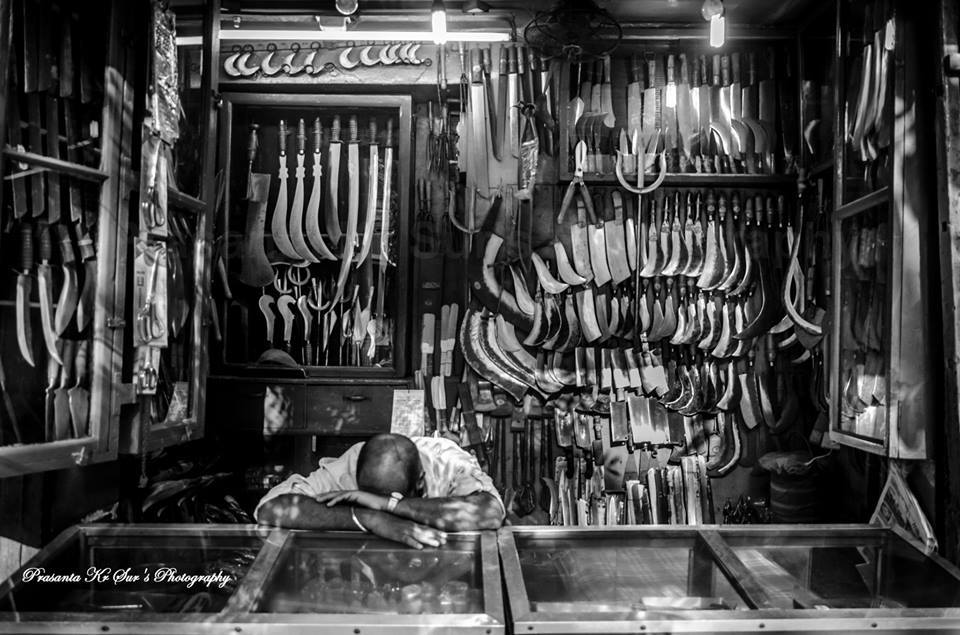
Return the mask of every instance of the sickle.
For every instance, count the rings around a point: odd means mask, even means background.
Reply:
[[[657,222],[655,205],[650,205],[650,219],[648,225],[646,241],[645,243],[644,264],[639,273],[640,277],[652,277],[658,274],[662,270],[665,260],[664,255],[660,253],[658,237],[659,239],[660,228]]]
[[[555,258],[559,275],[562,281],[570,286],[579,286],[586,283],[587,279],[581,276],[574,270],[569,261],[565,250],[562,244],[557,240],[554,245]]]
[[[730,313],[728,305],[724,302],[722,306],[721,326],[719,339],[716,345],[711,352],[712,357],[723,358],[729,355],[732,340],[731,335],[731,328]]]
[[[679,285],[678,294],[679,292],[679,301],[677,311],[676,328],[669,342],[674,345],[679,345],[684,343],[684,335],[687,331],[688,315],[688,308],[686,300],[686,287],[683,285]]]
[[[565,386],[552,372],[552,367],[548,367],[546,363],[546,352],[541,350],[533,360],[533,367],[537,385],[545,394],[553,394],[563,390]]]
[[[639,327],[642,334],[648,334],[652,325],[649,310],[649,301],[648,290],[649,286],[647,280],[642,280],[639,294],[637,300],[637,317],[636,319],[639,323]]]
[[[233,53],[225,59],[223,66],[224,70],[229,76],[234,77],[240,76],[240,73],[235,66],[235,63],[243,52],[242,47],[235,45],[233,48]]]
[[[564,365],[564,355],[558,351],[553,353],[551,365],[553,374],[557,379],[561,383],[567,386],[576,386],[576,374]]]
[[[712,191],[708,194],[707,203],[707,219],[706,242],[704,252],[704,268],[697,280],[697,285],[704,290],[710,290],[716,287],[719,283],[723,273],[722,255],[719,251],[720,247],[718,239],[717,225],[715,215],[715,199]]]
[[[663,308],[661,304],[660,298],[662,286],[659,278],[656,278],[653,287],[653,310],[651,320],[651,324],[648,337],[651,342],[656,342],[664,337],[663,328]]]
[[[378,60],[380,64],[385,65],[389,65],[393,63],[393,62],[387,53],[389,49],[392,45],[388,44],[383,44],[378,53]]]
[[[260,70],[260,64],[256,63],[251,66],[247,66],[247,62],[254,53],[255,51],[251,49],[251,50],[242,54],[235,63],[235,67],[241,76],[246,77],[252,76]]]
[[[610,306],[608,326],[608,332],[615,337],[620,337],[620,330],[622,326],[621,322],[620,299],[615,295],[610,300]]]
[[[285,74],[292,76],[300,73],[307,69],[309,64],[313,61],[313,56],[305,58],[302,63],[294,66],[293,61],[301,50],[299,44],[294,43],[291,47],[291,52],[286,57],[283,65]],[[312,65],[310,68],[312,72]]]
[[[338,60],[340,67],[346,70],[351,70],[359,66],[360,62],[358,61],[355,62],[350,60],[349,55],[354,47],[350,46],[343,50],[340,54]]]
[[[260,70],[264,76],[272,76],[276,75],[282,71],[284,67],[282,63],[276,66],[272,64],[274,58],[277,54],[277,45],[271,42],[266,47],[268,52],[263,58],[260,65]]]
[[[735,192],[734,196],[738,198],[734,200],[733,207],[734,213],[727,220],[726,232],[729,240],[727,241],[728,249],[733,252],[733,263],[728,274],[717,288],[728,293],[734,286],[738,286],[741,279],[743,267],[743,263],[740,256],[741,248],[738,238],[738,234],[733,226],[734,220],[739,217],[739,207],[738,196]],[[729,264],[729,255],[726,262]]]
[[[731,361],[727,364],[725,382],[725,390],[716,405],[720,409],[724,411],[729,411],[739,402],[740,394],[738,389],[739,385],[737,380],[736,369],[736,361]]]
[[[403,45],[402,43],[397,43],[390,46],[386,48],[386,56],[388,60],[385,64],[391,65],[397,63],[399,60],[398,54],[399,50]]]
[[[679,209],[675,207],[672,216],[672,222],[668,223],[666,219],[666,211],[664,223],[670,226],[668,243],[670,256],[662,272],[666,276],[672,276],[677,275],[685,269],[686,265],[686,256],[682,253],[681,240],[681,227],[679,219]],[[663,233],[661,233],[661,240],[663,240]]]
[[[508,267],[510,272],[514,288],[517,306],[521,312],[529,316],[533,316],[535,309],[535,303],[529,292],[527,284],[522,272],[516,271],[518,270],[512,265]]]
[[[508,323],[501,315],[496,315],[495,320],[497,331],[497,339],[503,349],[508,352],[516,352],[523,349],[523,346],[517,337],[515,329],[512,324]]]
[[[516,402],[520,401],[526,391],[527,387],[517,374],[512,373],[499,367],[490,356],[488,347],[484,343],[486,335],[486,326],[479,312],[469,307],[461,324],[459,335],[459,342],[466,362],[479,376],[502,389]]]
[[[420,65],[424,63],[424,60],[419,59],[417,56],[417,52],[421,47],[423,43],[416,42],[410,49],[407,54],[411,64]]]
[[[581,329],[575,306],[573,294],[567,293],[564,302],[564,319],[567,325],[567,336],[566,340],[558,344],[555,349],[558,353],[572,350],[580,343],[581,335]]]
[[[669,337],[676,331],[677,323],[676,308],[673,295],[673,290],[674,282],[673,278],[667,278],[666,284],[664,304],[664,316],[661,334],[661,339]]]
[[[490,317],[485,317],[481,320],[481,346],[485,347],[485,351],[500,372],[510,375],[543,398],[544,394],[539,387],[534,369],[536,363],[534,358],[525,351],[510,354],[500,348],[496,338],[496,324]]]
[[[701,195],[697,193],[695,205],[696,213],[694,219],[694,211],[692,194],[688,193],[686,202],[687,214],[684,227],[684,242],[688,255],[688,262],[683,272],[685,276],[696,278],[700,276],[704,268],[703,239],[703,228],[700,215],[701,203]]]
[[[557,302],[555,296],[548,294],[545,299],[546,305],[546,309],[552,328],[548,333],[547,341],[542,346],[548,350],[556,350],[558,344],[562,342],[566,342],[569,337],[569,325],[565,317],[565,312],[561,311],[561,307]]]
[[[740,226],[739,236],[739,240],[742,247],[743,263],[743,269],[742,278],[738,285],[728,295],[741,295],[747,288],[752,281],[753,273],[753,259],[746,238],[746,227],[750,225],[751,219],[755,217],[753,211],[754,207],[753,200],[749,197],[745,204],[744,224]]]
[[[595,300],[592,286],[588,286],[576,293],[576,298],[579,320],[583,335],[587,343],[591,344],[600,339],[603,334],[597,321]]]
[[[543,301],[536,301],[534,308],[534,312],[531,325],[527,337],[523,340],[523,344],[527,346],[538,346],[545,340],[547,330],[549,326],[544,311]]]
[[[570,285],[556,279],[552,274],[543,258],[538,253],[534,252],[531,255],[531,260],[534,266],[540,284],[549,294],[558,294],[562,293],[568,289]]]
[[[398,56],[401,62],[405,64],[410,64],[409,52],[413,45],[413,43],[407,43],[402,46],[398,52]]]
[[[372,45],[368,45],[362,49],[359,58],[360,63],[365,66],[370,67],[375,65],[379,63],[379,58],[370,56],[370,52],[373,47]]]

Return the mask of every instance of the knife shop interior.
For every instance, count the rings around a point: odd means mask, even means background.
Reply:
[[[960,631],[960,0],[531,0],[0,0],[0,633],[451,633]]]

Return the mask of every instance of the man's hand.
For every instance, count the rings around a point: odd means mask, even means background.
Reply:
[[[373,493],[360,490],[345,490],[325,493],[320,495],[315,499],[320,503],[324,503],[329,507],[344,504],[379,511],[385,511],[389,502],[389,498]]]
[[[446,543],[447,537],[445,532],[404,519],[398,518],[387,513],[357,509],[356,513],[362,524],[372,533],[384,539],[402,543],[413,548],[421,549],[425,546],[434,547],[440,547]]]

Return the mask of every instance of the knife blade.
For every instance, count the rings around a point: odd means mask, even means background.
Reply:
[[[310,366],[313,362],[312,339],[312,325],[313,321],[312,312],[308,302],[309,298],[303,294],[296,302],[297,307],[304,323],[304,328],[302,350],[302,363]]]
[[[357,234],[357,225],[359,209],[360,168],[359,163],[359,149],[357,123],[357,115],[351,115],[349,122],[349,129],[350,139],[347,146],[348,162],[348,214],[344,246],[343,252],[341,256],[341,264],[331,307],[339,302],[343,296],[344,289],[351,266],[356,246]]]
[[[713,143],[713,136],[711,127],[713,108],[713,96],[710,84],[710,75],[706,55],[699,55],[698,76],[701,85],[699,94],[700,98],[700,149],[703,172],[710,173],[715,171],[715,147],[711,147]]]
[[[65,339],[62,344],[62,352],[63,364],[60,374],[60,384],[54,391],[54,435],[53,440],[61,440],[70,438],[72,432],[68,390],[73,382],[73,373],[75,361],[76,344],[74,340]]]
[[[784,174],[794,174],[797,170],[795,151],[798,145],[798,131],[796,125],[796,87],[793,80],[793,70],[789,53],[784,58],[785,80],[779,83],[779,97],[782,144],[784,152]]]
[[[538,111],[543,128],[542,132],[544,153],[548,156],[555,156],[556,152],[557,119],[555,114],[556,110],[554,94],[555,92],[554,79],[560,66],[558,61],[554,61],[550,57],[543,55],[536,58],[539,75],[540,92],[537,97]]]
[[[630,269],[628,259],[624,222],[624,204],[621,192],[615,189],[606,200],[608,218],[604,224],[607,259],[614,286],[618,286],[630,278]]]
[[[604,219],[600,217],[599,212],[593,223],[587,227],[589,246],[591,269],[594,275],[594,282],[598,288],[603,286],[612,279],[606,253],[606,241]],[[594,209],[603,209],[603,200],[594,201]]]
[[[377,124],[375,119],[371,117],[369,124],[369,134],[370,142],[369,149],[368,172],[367,178],[368,182],[367,199],[366,197],[367,206],[360,252],[357,257],[356,262],[357,269],[361,266],[369,255],[373,240],[377,212],[379,177],[379,148],[377,138]]]
[[[616,121],[613,105],[611,75],[611,67],[612,63],[609,55],[604,55],[602,59],[603,77],[603,83],[601,89],[601,110],[605,113],[604,124],[611,128],[615,127]]]
[[[289,259],[297,261],[302,260],[291,243],[287,227],[287,218],[289,213],[287,184],[288,176],[286,149],[287,128],[284,120],[280,120],[278,127],[278,144],[279,148],[278,157],[279,167],[278,172],[279,186],[271,223],[271,233],[276,246],[283,256]]]
[[[44,441],[52,441],[56,440],[56,416],[55,397],[61,366],[53,356],[48,356],[47,365],[47,382],[44,395]]]
[[[694,100],[694,95],[690,86],[689,71],[686,54],[682,52],[679,56],[679,81],[676,88],[677,118],[682,154],[680,161],[680,172],[686,172],[691,171],[693,163],[694,147],[698,131],[699,119],[698,114],[694,109],[699,107],[699,94]]]
[[[307,205],[305,215],[306,238],[309,246],[325,260],[336,260],[336,256],[331,252],[323,238],[320,226],[320,209],[322,189],[322,180],[323,174],[321,149],[322,143],[322,129],[319,117],[316,117],[313,124],[313,149],[312,184],[310,196]]]
[[[678,148],[677,91],[675,72],[675,57],[672,53],[666,56],[665,66],[666,72],[666,86],[664,92],[662,108],[662,128],[665,148],[668,154],[671,167],[673,166],[675,153]]]
[[[339,115],[335,115],[332,124],[330,141],[327,154],[328,166],[327,174],[328,182],[326,203],[324,207],[324,217],[327,234],[335,248],[339,244],[342,234],[339,217],[339,192],[341,153],[342,146],[340,138],[341,126],[341,120]]]
[[[598,113],[602,112],[603,104],[603,60],[596,60],[593,69],[593,82],[591,86],[590,101],[590,113]]]
[[[490,46],[480,50],[480,60],[482,81],[485,95],[486,116],[490,134],[489,139],[493,156],[498,161],[502,159],[501,136],[497,134],[498,128],[496,96],[494,93],[491,75],[492,71],[492,66],[491,51]]]
[[[755,173],[758,169],[758,155],[762,155],[766,150],[766,134],[759,122],[759,89],[757,84],[756,67],[756,53],[751,51],[748,58],[748,66],[747,79],[742,88],[741,120],[746,124],[751,133],[753,144],[746,159],[748,172]]]
[[[393,167],[393,147],[392,143],[393,131],[393,118],[387,120],[385,139],[383,188],[381,208],[380,247],[380,279],[384,278],[387,265],[392,263],[389,258],[389,244],[391,232],[390,222],[391,214],[392,179]],[[378,312],[378,317],[382,320],[382,312]],[[381,295],[384,289],[380,284]]]
[[[40,263],[37,267],[38,284],[41,319],[44,340],[49,356],[59,364],[63,365],[57,345],[58,339],[53,326],[53,287],[52,272],[50,262],[52,255],[52,249],[51,238],[48,224],[40,224],[39,233],[39,251]]]
[[[498,72],[496,86],[496,116],[498,121],[502,122],[500,133],[502,137],[499,147],[512,149],[509,125],[509,110],[513,108],[514,103],[509,101],[508,94],[510,78],[509,73],[509,50],[514,47],[508,44],[504,44],[499,47],[498,66]]]
[[[36,93],[27,93],[28,124],[30,151],[36,154],[44,155],[41,127],[42,123],[40,103],[40,95]],[[41,217],[46,210],[47,197],[44,173],[39,172],[31,177],[31,194],[32,216],[36,218]]]
[[[646,153],[656,152],[660,133],[657,117],[657,106],[658,92],[655,86],[656,70],[656,63],[654,58],[648,57],[646,63],[647,72],[645,86],[643,92],[642,114],[641,118],[642,122],[641,150],[638,155]],[[646,163],[642,158],[638,163],[638,169],[642,169]]]
[[[628,77],[626,110],[627,114],[627,134],[631,144],[631,150],[635,155],[638,150],[636,145],[641,137],[642,123],[642,101],[640,81],[641,68],[638,56],[632,55],[627,62],[627,71]]]
[[[68,397],[70,418],[72,425],[73,434],[75,438],[82,438],[88,436],[89,424],[89,405],[90,397],[88,387],[89,340],[80,340],[77,346],[76,356],[74,362],[76,380],[73,386],[68,389]]]
[[[582,85],[582,62],[577,60],[576,67],[576,82],[573,86],[574,96],[567,105],[567,120],[568,138],[571,150],[573,150],[579,140],[577,134],[577,123],[583,113],[585,104],[580,95],[580,89]],[[571,66],[570,72],[572,72],[572,61]]]
[[[76,310],[78,295],[76,262],[71,237],[66,226],[59,223],[56,227],[58,233],[64,282],[57,303],[54,322],[55,330],[58,335],[62,335],[73,319]]]
[[[91,237],[81,221],[76,226],[78,233],[78,239],[77,244],[81,261],[84,266],[83,286],[77,303],[76,316],[78,331],[83,332],[93,318],[97,270],[96,251]]]
[[[777,85],[775,67],[776,63],[774,51],[771,47],[766,54],[768,69],[767,77],[759,82],[759,119],[766,136],[762,158],[764,173],[771,174],[775,173],[774,154],[774,147],[776,136],[776,112],[777,108],[776,99]]]
[[[504,143],[509,149],[512,157],[519,158],[520,154],[520,132],[519,115],[520,89],[518,72],[517,47],[513,46],[506,49],[507,61],[507,78],[505,98],[506,104],[506,123],[504,129],[505,139]],[[582,111],[582,101],[579,112],[573,122],[574,126]]]
[[[32,287],[32,280],[30,273],[34,263],[33,233],[30,224],[22,221],[20,225],[21,247],[21,266],[17,278],[16,301],[16,321],[18,345],[22,356],[31,367],[35,365],[32,347],[32,332],[30,314],[30,299]]]
[[[489,167],[489,131],[487,118],[486,97],[483,80],[481,52],[477,50],[471,50],[471,78],[469,102],[471,127],[469,135],[469,163],[470,169],[467,174],[468,198],[472,200],[473,194],[477,192],[486,197],[489,193],[490,182]]]
[[[271,175],[255,173],[251,171],[248,175],[247,199],[248,204],[244,234],[242,238],[239,280],[252,287],[262,287],[270,283],[274,277],[274,272],[264,250],[264,230]],[[252,167],[258,147],[258,124],[250,124],[248,142],[248,164]]]
[[[304,119],[300,118],[298,123],[297,142],[297,166],[295,170],[295,190],[289,214],[289,236],[292,247],[300,259],[315,263],[320,262],[307,245],[304,233],[304,180],[305,172],[304,165],[306,145],[306,132]]]
[[[277,300],[276,305],[284,325],[282,339],[283,350],[289,354],[291,353],[291,345],[294,319],[294,315],[292,307],[296,302],[292,295],[283,295]]]
[[[711,126],[720,139],[718,166],[717,172],[731,173],[734,154],[731,137],[731,102],[732,92],[729,85],[729,56],[716,54],[713,57],[713,82],[711,86],[713,107]]]
[[[731,118],[732,136],[735,150],[738,156],[740,172],[750,172],[748,156],[752,155],[754,142],[752,132],[742,119],[743,105],[743,90],[741,82],[741,54],[735,52],[730,56],[731,90]]]
[[[45,116],[46,142],[47,156],[60,160],[60,128],[59,124],[60,110],[59,106],[60,100],[52,93],[48,93],[47,98]],[[61,199],[60,194],[61,176],[55,172],[50,172],[47,177],[48,184],[47,195],[48,222],[52,224],[60,221],[61,213]]]
[[[19,98],[18,77],[19,69],[16,56],[16,47],[10,47],[8,72],[10,81],[10,96],[7,100],[7,137],[9,145],[14,149],[23,150],[21,122],[19,107]],[[15,178],[10,181],[12,193],[14,219],[21,219],[28,213],[28,205],[25,178]],[[5,168],[12,174],[22,171],[27,168],[25,164],[18,164],[10,162]]]

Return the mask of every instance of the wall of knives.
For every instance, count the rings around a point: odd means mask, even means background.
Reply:
[[[101,35],[106,9],[99,4],[77,14],[72,4],[27,1],[13,3],[12,38],[8,68],[6,136],[10,150],[56,160],[51,170],[40,167],[32,160],[15,160],[8,154],[4,166],[3,206],[0,210],[0,334],[0,395],[0,445],[29,444],[88,436],[93,320],[96,290],[99,184],[69,174],[99,165],[105,43]]]
[[[227,248],[228,268],[241,284],[235,286],[225,314],[224,362],[239,365],[270,361],[286,366],[381,369],[395,374],[397,344],[404,334],[396,330],[408,268],[402,260],[398,236],[406,236],[400,213],[398,179],[406,170],[399,168],[398,141],[402,133],[398,109],[368,105],[361,108],[303,107],[234,107]]]

